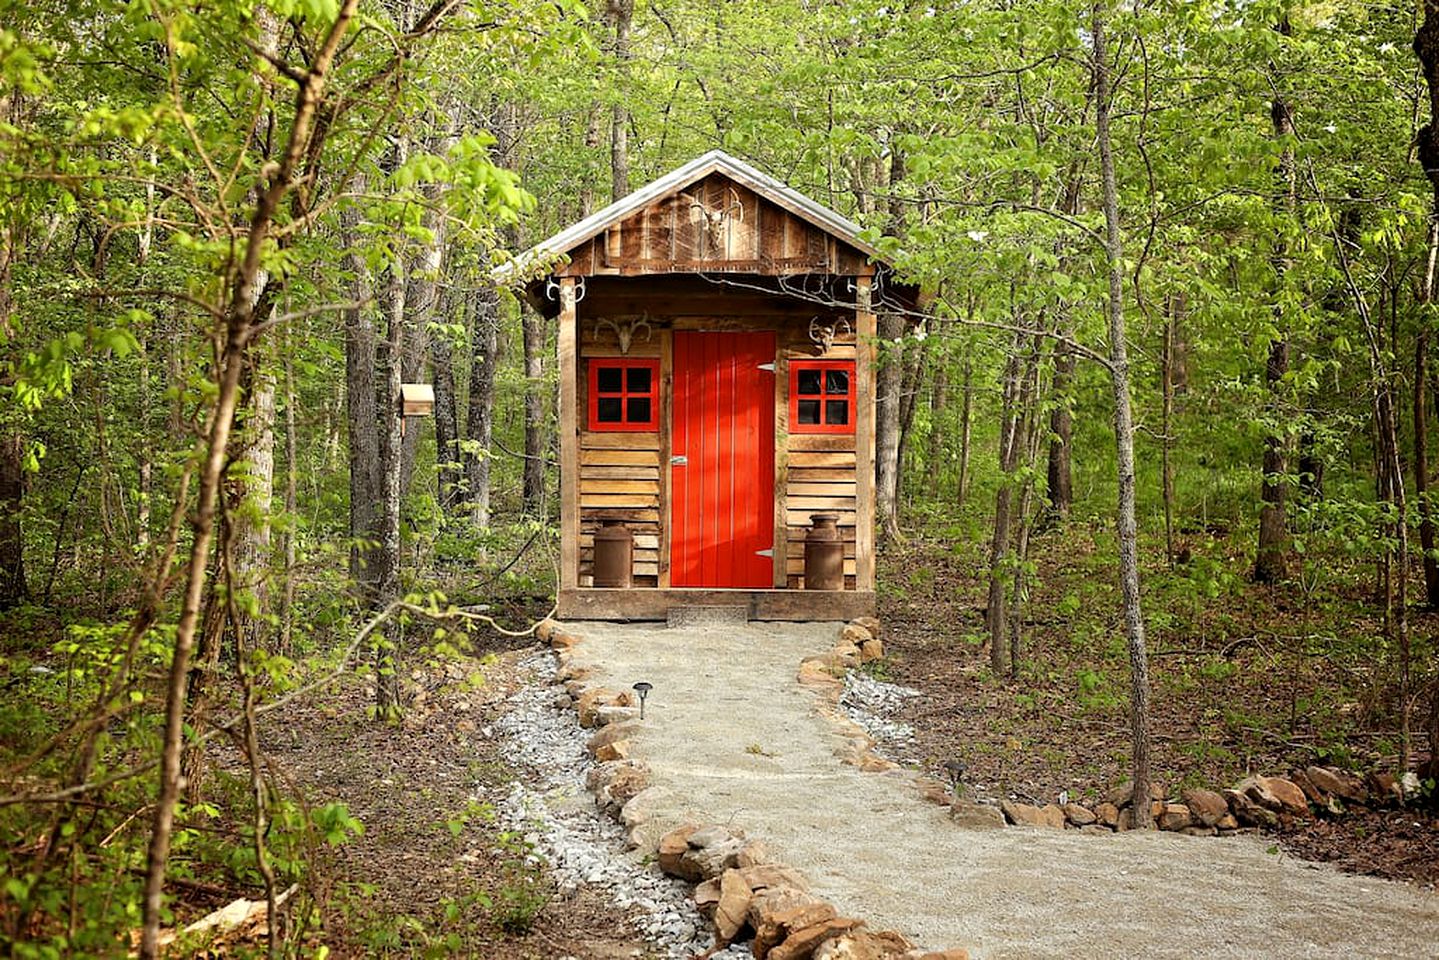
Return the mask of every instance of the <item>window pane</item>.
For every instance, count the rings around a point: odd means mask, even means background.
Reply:
[[[620,393],[623,388],[623,370],[613,367],[603,367],[598,370],[597,377],[598,390],[603,393]]]
[[[821,371],[816,369],[799,369],[797,373],[798,393],[802,395],[817,395],[821,393]]]
[[[826,400],[825,405],[825,423],[832,425],[847,425],[849,421],[849,404],[847,400]]]
[[[597,421],[604,423],[617,423],[622,422],[623,403],[619,397],[600,397],[597,402]]]
[[[651,369],[647,367],[632,367],[627,370],[627,390],[631,393],[649,393],[651,389]]]
[[[798,423],[803,424],[820,424],[820,402],[816,400],[799,400],[798,405]]]
[[[825,393],[830,394],[836,394],[847,395],[849,388],[849,374],[847,370],[839,369],[826,370]]]
[[[647,397],[630,397],[627,401],[627,411],[626,422],[633,423],[649,423],[651,419],[651,400]]]

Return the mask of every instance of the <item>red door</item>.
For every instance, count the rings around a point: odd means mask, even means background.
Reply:
[[[676,331],[673,340],[673,389],[671,495],[672,552],[671,583],[675,587],[764,588],[773,587],[775,334],[771,332],[717,333]]]

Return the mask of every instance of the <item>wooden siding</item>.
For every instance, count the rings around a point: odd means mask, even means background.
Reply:
[[[692,272],[736,272],[767,276],[789,276],[798,274],[869,275],[873,269],[864,253],[717,172],[685,191],[662,198],[569,251],[571,261],[556,272],[560,276],[638,276]]]

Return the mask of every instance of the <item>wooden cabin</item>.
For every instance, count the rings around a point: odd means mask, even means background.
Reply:
[[[716,149],[544,241],[498,272],[501,277],[529,277],[524,290],[531,304],[558,321],[561,522],[560,617],[603,619],[665,619],[675,606],[737,606],[755,620],[845,619],[874,612],[875,311],[880,306],[913,307],[918,291],[889,280],[889,268],[851,222],[744,163]],[[813,514],[836,514],[843,548],[843,590],[805,590],[804,547]],[[633,538],[632,587],[594,586],[595,533],[606,520],[620,522]]]

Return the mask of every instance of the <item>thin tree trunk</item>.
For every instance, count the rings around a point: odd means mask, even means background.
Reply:
[[[1167,306],[1161,356],[1162,400],[1161,442],[1162,446],[1162,493],[1164,512],[1167,561],[1172,569],[1175,562],[1176,550],[1174,531],[1174,481],[1171,451],[1173,440],[1174,377],[1173,372],[1175,333],[1177,318],[1177,304],[1175,298],[1171,298]]]
[[[403,257],[397,256],[391,261],[386,294],[387,337],[384,355],[384,387],[380,396],[382,428],[379,533],[379,548],[376,555],[375,597],[370,609],[379,611],[400,598],[399,576],[401,556],[400,521],[402,490],[404,419],[401,415],[401,388],[406,326],[405,310],[406,302],[405,266]],[[376,647],[376,705],[381,719],[391,718],[400,708],[399,668],[402,628],[397,618],[386,623],[382,640]],[[403,162],[404,143],[395,146],[399,164]]]
[[[930,426],[925,457],[925,470],[924,487],[930,500],[938,500],[940,469],[943,452],[941,422],[948,398],[948,371],[944,363],[939,363],[936,367],[930,395]]]
[[[377,386],[375,376],[377,357],[377,339],[374,320],[369,307],[361,305],[344,309],[346,376],[346,416],[348,437],[350,574],[360,593],[373,603],[373,586],[376,574],[374,544],[378,537],[380,486],[380,412],[377,406]],[[372,297],[373,289],[367,265],[358,251],[362,240],[359,232],[360,212],[356,204],[343,206],[339,215],[342,238],[346,251],[341,265],[351,278],[351,298],[357,304],[366,304]],[[363,193],[364,183],[356,181],[355,190]]]
[[[905,318],[893,312],[886,311],[878,315],[878,333],[887,353],[876,373],[876,487],[875,494],[878,531],[881,542],[896,542],[903,539],[899,528],[898,506],[902,402],[903,362],[901,348],[895,343],[904,336]]]
[[[464,467],[466,491],[471,508],[472,522],[477,530],[486,530],[490,524],[491,503],[490,476],[495,380],[499,342],[498,294],[492,287],[482,285],[473,295],[474,307],[471,334],[471,362],[466,424],[466,438],[469,442],[464,455]]]
[[[216,513],[234,418],[240,397],[240,381],[253,331],[254,284],[261,271],[261,256],[281,202],[293,186],[303,154],[318,147],[312,138],[312,123],[333,59],[353,17],[358,0],[343,0],[332,26],[299,81],[294,112],[284,153],[256,203],[247,233],[243,259],[234,272],[226,312],[223,344],[215,372],[217,383],[214,406],[208,419],[196,506],[191,519],[192,537],[186,580],[166,688],[166,712],[162,739],[161,768],[147,859],[139,953],[141,960],[157,960],[160,953],[159,939],[165,882],[175,809],[179,795],[188,672],[209,565]]]
[[[523,468],[523,511],[529,516],[540,518],[545,515],[545,457],[547,449],[546,412],[547,393],[545,389],[543,362],[545,342],[545,319],[535,310],[522,306],[522,330],[526,379],[524,401],[525,419],[524,423],[525,457]]]
[[[1038,396],[1041,338],[1036,337],[1025,381],[1021,390],[1021,434],[1023,464],[1026,468],[1015,513],[1018,523],[1014,556],[1008,631],[1010,675],[1017,678],[1024,654],[1023,625],[1025,604],[1028,594],[1026,569],[1033,523],[1030,507],[1034,489],[1033,477],[1038,458],[1039,442],[1038,430],[1039,404]]]
[[[294,382],[291,327],[285,327],[284,367],[285,389],[285,437],[286,459],[285,510],[283,596],[281,618],[280,653],[287,656],[292,655],[292,645],[296,583],[298,506],[297,501],[298,471],[298,446],[295,410],[297,400]]]
[[[24,490],[23,458],[25,443],[23,436],[15,429],[0,437],[0,610],[9,609],[26,601],[29,595],[25,573],[23,532],[21,520]]]
[[[1104,4],[1100,2],[1092,7],[1093,69],[1096,109],[1096,137],[1100,158],[1103,208],[1105,220],[1105,248],[1109,286],[1105,307],[1110,343],[1109,368],[1115,403],[1116,462],[1118,477],[1117,528],[1124,618],[1131,673],[1132,825],[1141,829],[1151,829],[1148,708],[1149,684],[1145,630],[1141,604],[1135,495],[1134,429],[1131,405],[1123,293],[1124,253],[1110,123],[1111,92]]]
[[[1052,386],[1052,404],[1049,417],[1049,439],[1047,465],[1047,492],[1051,517],[1061,521],[1069,517],[1073,504],[1072,467],[1072,441],[1073,421],[1071,409],[1073,380],[1076,367],[1076,358],[1072,350],[1061,342],[1055,350]]]
[[[1254,577],[1260,583],[1276,583],[1287,575],[1286,491],[1289,442],[1279,424],[1281,417],[1283,381],[1289,369],[1290,349],[1285,316],[1276,316],[1277,333],[1270,347],[1265,370],[1265,379],[1270,399],[1268,407],[1270,431],[1265,440],[1260,515]],[[1297,169],[1293,149],[1289,142],[1294,133],[1293,109],[1284,96],[1276,92],[1271,102],[1271,118],[1276,139],[1283,140],[1278,175],[1282,193],[1278,201],[1281,212],[1294,215],[1297,204]],[[1281,295],[1289,265],[1285,241],[1281,240],[1274,259],[1277,288]],[[1279,24],[1278,31],[1287,36],[1290,30],[1287,18]]]
[[[972,361],[967,355],[963,365],[959,465],[957,482],[956,505],[962,507],[966,500],[970,478],[971,443],[972,437],[972,407],[973,387],[972,380],[973,366]]]
[[[1021,385],[1026,373],[1020,354],[1023,344],[1023,334],[1016,332],[1013,336],[1003,378],[998,456],[1001,478],[995,497],[994,523],[989,556],[989,579],[986,609],[986,625],[990,640],[991,668],[996,677],[1010,671],[1011,661],[1006,640],[1006,597],[1007,565],[1011,551],[1014,484],[1013,480],[1021,443]]]
[[[431,337],[430,352],[435,398],[434,418],[435,422],[437,469],[437,497],[443,517],[448,520],[455,515],[461,500],[462,475],[461,470],[462,455],[459,445],[459,428],[453,355],[453,343],[450,334],[442,330]],[[445,305],[441,312],[441,321],[448,325],[453,319],[454,285],[449,285],[442,299]]]
[[[619,78],[619,93],[612,108],[611,129],[611,199],[616,202],[629,194],[629,181],[628,128],[630,119],[626,104],[629,93],[630,33],[635,0],[609,0],[608,7],[614,30],[614,52]]]

